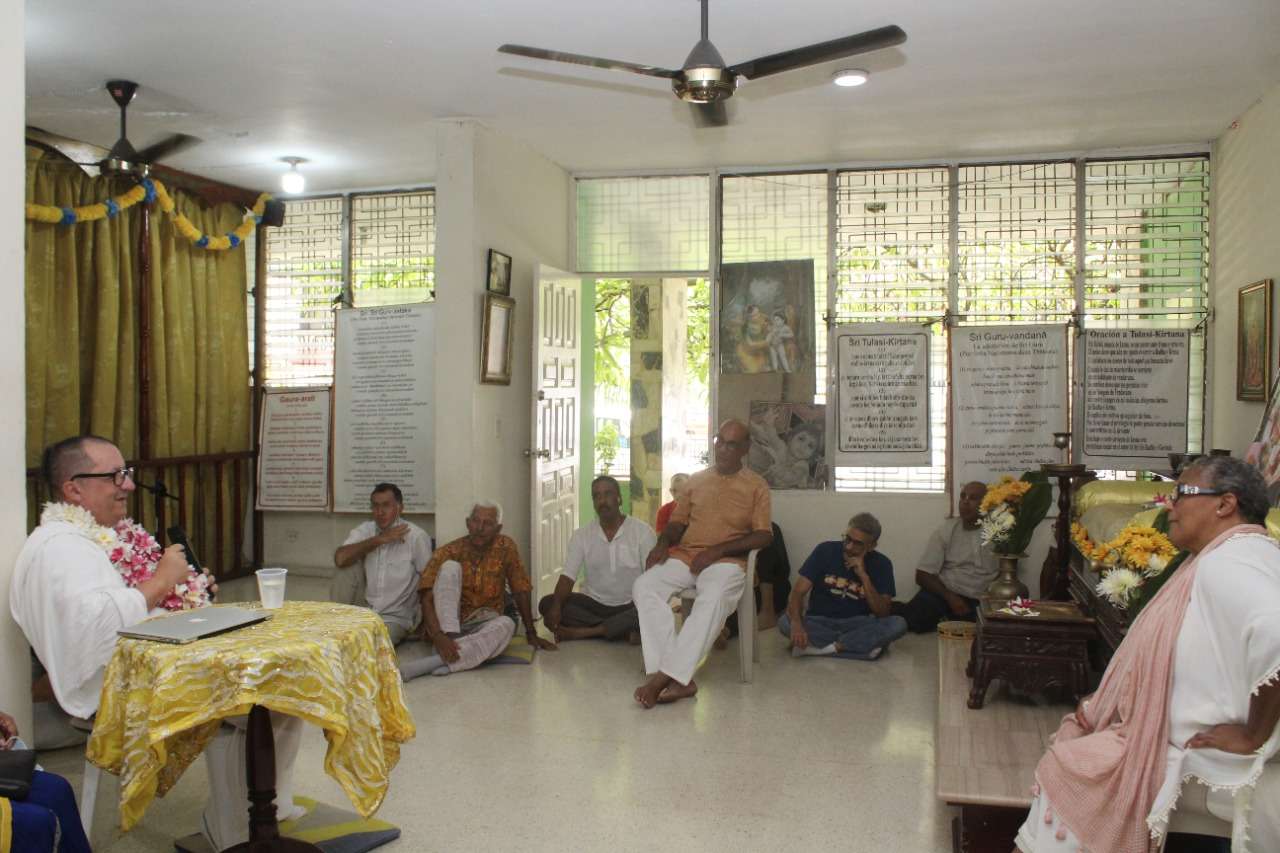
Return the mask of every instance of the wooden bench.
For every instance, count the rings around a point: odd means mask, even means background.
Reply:
[[[954,851],[1010,853],[1014,845],[1013,839],[1029,808],[1035,769],[1062,717],[1072,709],[1070,705],[1039,706],[1028,701],[1010,700],[1007,686],[997,681],[990,690],[985,707],[971,711],[968,706],[970,682],[964,673],[970,656],[971,640],[939,637],[939,701],[935,743],[937,795],[944,803],[961,807],[961,815],[952,823]]]

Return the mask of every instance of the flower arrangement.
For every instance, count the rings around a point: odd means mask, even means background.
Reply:
[[[78,506],[62,503],[45,504],[40,523],[64,522],[76,527],[80,533],[103,549],[109,560],[128,586],[133,588],[153,575],[164,551],[153,536],[139,524],[127,518],[118,523],[114,529],[99,525],[88,510]],[[161,608],[173,611],[198,608],[210,604],[209,588],[211,581],[210,576],[189,566],[188,578],[182,583],[177,584],[159,604]]]
[[[998,554],[1021,555],[1026,550],[1036,526],[1047,516],[1053,490],[1043,472],[1027,472],[1018,480],[1006,475],[996,483],[989,485],[979,509],[982,541]]]
[[[1136,613],[1155,593],[1171,573],[1185,558],[1187,552],[1180,552],[1167,537],[1167,508],[1159,513],[1151,526],[1130,523],[1106,544],[1094,544],[1079,522],[1072,524],[1072,538],[1082,555],[1096,565],[1102,577],[1096,588],[1098,593],[1118,608]]]

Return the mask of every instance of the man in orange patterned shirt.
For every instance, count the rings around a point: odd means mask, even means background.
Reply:
[[[435,654],[401,664],[401,675],[407,681],[428,672],[438,676],[471,669],[503,652],[514,634],[515,623],[504,614],[505,592],[509,586],[525,628],[528,642],[536,648],[555,650],[556,644],[537,635],[531,613],[531,584],[514,540],[501,534],[502,508],[491,501],[477,501],[466,521],[468,534],[439,548],[425,567],[419,583],[424,641],[434,645]]]

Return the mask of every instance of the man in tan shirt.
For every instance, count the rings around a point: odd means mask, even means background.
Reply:
[[[731,419],[720,426],[714,441],[715,466],[691,476],[667,525],[647,559],[646,570],[633,585],[633,597],[638,611],[645,666],[650,678],[633,693],[636,700],[645,708],[695,695],[697,688],[692,676],[740,598],[745,582],[746,557],[751,550],[768,546],[772,541],[770,489],[764,479],[742,465],[750,443],[747,424]],[[672,596],[691,587],[697,591],[692,611],[677,635],[669,601]]]

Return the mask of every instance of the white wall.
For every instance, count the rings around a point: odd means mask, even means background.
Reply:
[[[1215,316],[1213,328],[1211,418],[1213,447],[1230,448],[1239,456],[1254,437],[1266,404],[1236,401],[1237,289],[1267,277],[1280,286],[1280,150],[1280,85],[1275,86],[1215,142],[1212,151],[1211,237],[1211,295]],[[1280,293],[1273,293],[1272,314],[1271,364],[1274,372],[1277,362],[1277,320],[1280,316]]]
[[[443,121],[438,140],[437,185],[437,337],[436,416],[437,538],[443,543],[465,533],[464,519],[476,497],[494,499],[504,505],[504,529],[527,554],[530,528],[531,463],[522,452],[531,445],[532,395],[532,304],[537,263],[565,269],[568,265],[570,185],[568,173],[537,153],[470,120]],[[479,351],[488,249],[495,248],[512,257],[511,294],[516,301],[513,376],[509,387],[479,384]]]
[[[14,562],[26,533],[25,458],[25,406],[14,403],[25,399],[24,358],[24,224],[21,206],[16,202],[25,193],[25,159],[23,139],[25,92],[23,3],[13,0],[0,5],[0,139],[10,140],[0,147],[0,197],[8,201],[0,207],[0,268],[8,270],[4,310],[0,312],[0,397],[11,402],[0,410],[0,433],[5,439],[0,447],[0,601],[8,602],[8,590]],[[30,658],[25,638],[10,617],[7,603],[0,613],[0,708],[16,717],[21,732],[31,733]]]
[[[883,530],[877,549],[893,561],[898,599],[906,600],[917,590],[914,574],[931,532],[949,514],[946,494],[862,493],[776,492],[772,493],[773,519],[782,529],[794,577],[809,554],[819,542],[841,538],[849,519],[858,512],[870,512],[881,522]],[[1032,597],[1039,595],[1039,578],[1042,565],[1053,537],[1052,527],[1057,507],[1037,530],[1028,551],[1028,557],[1020,562],[1020,579],[1029,587]]]

